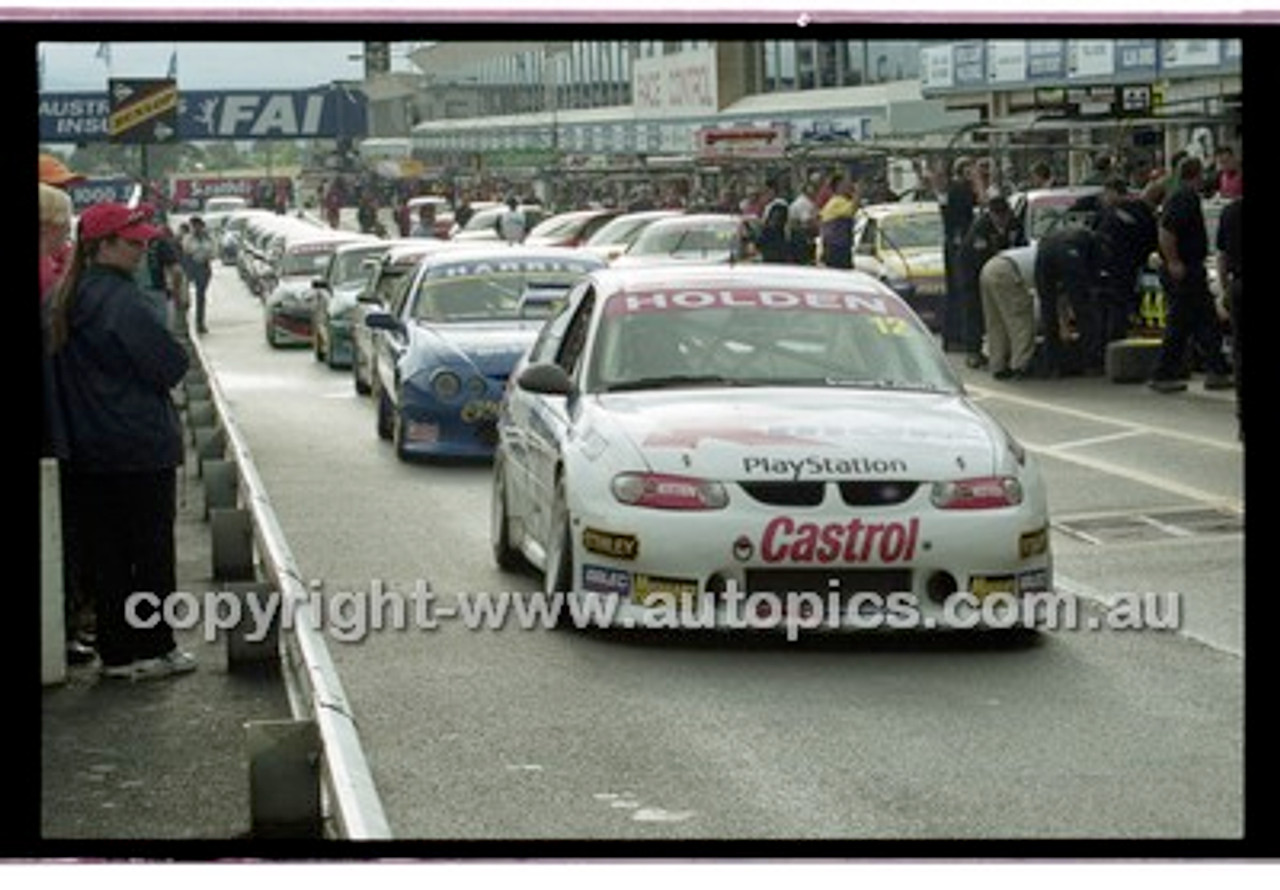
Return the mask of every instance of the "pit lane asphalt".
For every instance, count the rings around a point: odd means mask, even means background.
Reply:
[[[793,644],[755,638],[716,639],[527,631],[474,632],[450,622],[431,632],[378,630],[357,643],[329,642],[396,838],[438,840],[1080,839],[1235,838],[1243,831],[1242,535],[1094,546],[1054,531],[1058,573],[1098,593],[1126,589],[1184,591],[1195,632],[1055,632],[1030,647],[996,647],[952,639],[839,638]],[[263,341],[261,305],[246,294],[229,268],[216,273],[206,344],[304,576],[322,582],[324,591],[367,590],[375,578],[393,590],[410,590],[420,577],[439,593],[537,589],[537,578],[496,571],[488,551],[489,467],[402,464],[375,435],[373,405],[354,395],[349,376],[316,364],[307,351],[270,350]],[[977,396],[1036,451],[1045,467],[1055,519],[1243,503],[1231,400],[1196,390],[1169,398],[1092,379],[1004,385],[967,372]],[[1135,466],[1120,434],[1143,441],[1147,457]]]

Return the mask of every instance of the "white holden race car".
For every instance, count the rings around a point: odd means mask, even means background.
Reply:
[[[501,409],[494,472],[491,535],[495,559],[506,570],[528,563],[543,573],[545,593],[575,607],[561,610],[561,623],[589,621],[625,627],[766,627],[799,622],[806,628],[933,626],[955,596],[975,605],[996,594],[1010,600],[1053,589],[1047,498],[1036,462],[991,416],[972,403],[923,323],[892,290],[861,272],[765,265],[598,270],[579,283],[516,368]]]

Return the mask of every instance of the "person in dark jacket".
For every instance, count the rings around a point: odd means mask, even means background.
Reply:
[[[1062,312],[1069,307],[1075,318],[1082,337],[1094,320],[1098,285],[1099,251],[1098,237],[1092,229],[1079,225],[1064,225],[1052,230],[1040,238],[1035,249],[1034,277],[1039,303],[1044,346],[1041,370],[1046,377],[1058,377],[1064,373],[1064,348],[1061,325]],[[1087,348],[1092,348],[1094,342],[1090,339]]]
[[[967,355],[966,362],[969,368],[981,368],[988,364],[982,352],[982,343],[985,327],[978,276],[986,263],[1000,252],[1016,245],[1019,240],[1016,222],[1007,199],[1001,195],[995,195],[990,198],[984,211],[975,218],[963,240],[961,251],[965,281],[962,292],[963,298],[959,303],[962,321],[960,333],[962,346]],[[957,304],[948,298],[948,310],[955,308]]]
[[[90,206],[80,218],[76,250],[67,274],[50,298],[45,326],[52,387],[47,409],[59,413],[54,453],[60,460],[79,542],[77,555],[82,582],[96,604],[97,640],[103,678],[136,680],[188,672],[197,666],[192,656],[178,649],[173,633],[158,607],[176,586],[174,527],[176,515],[176,468],[183,462],[184,448],[179,420],[169,393],[188,370],[188,354],[169,331],[164,303],[141,289],[133,277],[150,241],[163,231],[151,223],[151,207],[106,203]],[[135,592],[152,595],[148,605],[134,599]]]
[[[787,263],[791,256],[787,233],[788,203],[781,195],[777,184],[771,182],[765,189],[763,208],[761,212],[759,229],[755,241],[762,261],[768,263]]]
[[[1200,348],[1206,371],[1204,386],[1208,389],[1228,389],[1234,385],[1229,364],[1222,351],[1222,336],[1207,279],[1208,236],[1202,209],[1200,191],[1203,168],[1199,158],[1188,156],[1182,160],[1178,172],[1180,186],[1163,204],[1158,233],[1159,247],[1163,262],[1162,281],[1166,298],[1166,324],[1160,352],[1150,385],[1158,393],[1185,391],[1187,348],[1193,342]]]
[[[977,201],[971,176],[972,160],[967,157],[960,157],[953,162],[950,179],[941,195],[940,208],[943,219],[946,298],[944,306],[943,330],[944,350],[953,351],[960,349],[964,341],[962,308],[973,296],[969,291],[980,270],[966,269],[963,246],[965,238],[974,220]]]
[[[1138,311],[1140,296],[1140,275],[1157,246],[1157,220],[1155,211],[1163,196],[1158,187],[1149,187],[1141,197],[1130,197],[1126,180],[1116,178],[1108,182],[1103,193],[1102,205],[1094,227],[1099,239],[1099,302],[1102,339],[1101,354],[1092,357],[1092,361],[1101,362],[1105,352],[1105,343],[1125,338],[1128,334],[1129,318]]]

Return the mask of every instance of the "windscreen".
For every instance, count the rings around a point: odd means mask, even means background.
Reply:
[[[611,297],[603,310],[593,352],[589,389],[603,391],[706,385],[762,385],[848,387],[956,392],[958,383],[927,330],[893,294],[857,292],[733,288],[619,293]]]
[[[304,251],[287,251],[284,257],[281,268],[281,274],[285,276],[318,276],[325,273],[335,248],[331,246],[324,248],[310,248]]]
[[[727,254],[739,245],[741,236],[738,222],[734,219],[688,225],[666,225],[660,221],[646,228],[640,235],[628,253],[636,255],[673,256],[689,256]]]
[[[565,293],[597,264],[558,261],[547,263],[481,263],[442,267],[421,278],[414,296],[412,316],[415,320],[434,324],[499,321],[546,317],[546,305],[553,294]]]
[[[923,248],[942,249],[944,241],[943,223],[940,212],[887,215],[877,222],[885,240],[891,247],[899,249],[912,249]]]
[[[366,248],[346,251],[336,254],[334,261],[337,267],[332,270],[332,283],[336,285],[342,285],[355,282],[365,281],[368,276],[368,271],[363,265],[365,260],[385,252],[387,248],[385,244],[373,244]]]

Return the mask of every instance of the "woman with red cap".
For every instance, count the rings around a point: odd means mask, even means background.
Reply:
[[[64,480],[78,537],[77,558],[81,582],[96,605],[98,653],[104,678],[142,679],[188,672],[197,666],[191,655],[178,650],[172,629],[163,619],[163,609],[138,608],[131,594],[150,593],[149,603],[162,602],[175,588],[176,469],[182,462],[184,450],[179,420],[169,392],[187,373],[189,358],[167,327],[165,307],[138,287],[133,276],[150,240],[162,232],[151,221],[151,207],[106,203],[90,206],[81,217],[71,266],[48,300],[47,335],[52,377],[52,413],[58,418],[53,448],[62,462]]]

